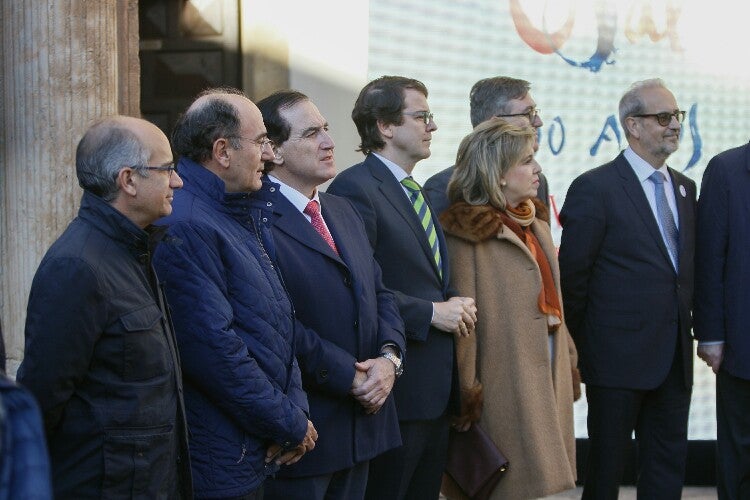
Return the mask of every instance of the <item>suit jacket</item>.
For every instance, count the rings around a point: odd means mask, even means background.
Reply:
[[[446,285],[449,281],[449,261],[444,236],[434,211],[433,215],[442,259],[442,280],[433,258],[426,234],[403,188],[388,169],[376,156],[369,154],[364,161],[341,172],[328,187],[328,193],[344,196],[352,202],[364,221],[369,241],[383,273],[383,283],[394,292],[400,313],[404,321],[407,345],[403,374],[394,386],[399,420],[420,420],[437,418],[447,410],[449,401],[455,406],[450,409],[458,411],[458,381],[454,374],[456,367],[453,334],[441,331],[431,326],[433,302],[441,302],[456,294]]]
[[[599,386],[649,390],[657,387],[665,378],[675,358],[675,349],[680,349],[685,383],[688,388],[692,383],[692,360],[691,317],[695,231],[696,189],[693,181],[670,168],[679,217],[679,272],[675,271],[647,198],[631,166],[622,153],[611,162],[580,175],[570,186],[560,217],[563,227],[559,259],[566,322],[579,351],[579,366],[585,383]]]
[[[750,356],[750,337],[747,330],[750,321],[750,239],[750,144],[722,152],[710,160],[703,176],[698,207],[696,242],[695,336],[699,341],[725,341],[722,369],[737,377],[750,380],[750,365],[746,362]]]
[[[272,203],[272,215],[268,221],[274,240],[272,257],[278,262],[298,318],[308,329],[297,334],[297,354],[310,407],[310,416],[320,436],[315,448],[294,465],[282,468],[277,475],[281,477],[294,477],[325,474],[350,467],[400,445],[401,441],[394,400],[391,396],[376,414],[367,415],[360,404],[349,394],[355,371],[354,362],[377,357],[383,344],[392,343],[405,353],[403,325],[392,293],[382,285],[380,268],[375,260],[362,222],[357,212],[347,200],[320,192],[322,215],[337,245],[340,256],[334,252],[293,204],[280,193]],[[278,190],[277,186],[265,178],[263,192]]]
[[[447,187],[452,174],[455,169],[455,165],[438,172],[430,177],[425,183],[423,187],[429,200],[431,205],[438,215],[443,213],[449,206],[450,202],[447,196]],[[549,192],[547,179],[541,172],[539,175],[539,185],[537,193],[537,197],[549,208]]]

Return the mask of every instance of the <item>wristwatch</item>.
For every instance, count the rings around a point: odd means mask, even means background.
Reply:
[[[387,351],[381,353],[380,356],[386,358],[394,364],[396,379],[402,375],[403,371],[402,361],[400,357],[392,352]]]

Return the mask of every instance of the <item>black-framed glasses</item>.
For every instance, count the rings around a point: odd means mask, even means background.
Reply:
[[[240,136],[236,136],[236,138],[247,140],[256,144],[262,151],[265,147],[269,147],[273,152],[275,145],[275,143],[267,137],[264,137],[260,139],[256,139]]]
[[[415,112],[405,112],[402,114],[409,116],[420,119],[426,125],[427,125],[434,120],[434,114],[430,112],[426,111],[417,111]]]
[[[510,117],[523,116],[527,118],[532,125],[536,117],[538,117],[540,110],[539,108],[532,108],[522,113],[506,114],[499,114],[494,116],[502,118]]]
[[[170,179],[173,172],[178,174],[177,164],[172,163],[168,165],[162,166],[147,166],[135,167],[145,170],[164,171],[168,172]]]
[[[667,127],[671,122],[672,116],[676,119],[678,123],[682,123],[684,120],[686,112],[682,110],[678,110],[673,112],[666,112],[647,114],[641,114],[631,115],[634,117],[652,117],[656,119],[659,125],[663,127]]]

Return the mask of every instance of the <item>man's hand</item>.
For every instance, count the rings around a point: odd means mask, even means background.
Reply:
[[[351,388],[351,392],[354,393],[354,390],[360,388],[364,384],[367,379],[367,375],[366,371],[360,370],[355,368],[355,373]]]
[[[469,336],[474,330],[477,319],[476,313],[477,309],[473,298],[467,297],[453,297],[445,302],[438,302],[434,303],[434,312],[432,325],[441,330],[453,333],[463,337]]]
[[[267,463],[275,461],[277,465],[291,465],[297,462],[307,452],[313,449],[318,436],[317,432],[312,422],[308,419],[307,424],[307,432],[301,443],[296,447],[284,452],[280,444],[272,444],[267,450],[265,461]]]
[[[377,412],[385,402],[393,387],[395,380],[395,368],[393,363],[387,359],[382,357],[378,357],[355,363],[355,367],[358,373],[364,373],[367,377],[364,383],[360,386],[353,389],[352,394],[366,410],[366,413],[371,414]]]
[[[715,374],[719,371],[723,358],[723,353],[724,343],[718,343],[720,344],[699,345],[697,349],[697,354],[699,358],[706,362],[707,365],[712,369]]]

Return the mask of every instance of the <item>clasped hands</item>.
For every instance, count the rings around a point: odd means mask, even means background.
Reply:
[[[467,337],[474,331],[477,320],[477,310],[474,299],[469,297],[452,297],[447,301],[433,303],[434,311],[433,316],[432,325],[441,330],[453,333],[462,337]]]
[[[395,382],[395,371],[394,364],[386,358],[378,357],[355,363],[355,375],[352,384],[351,394],[362,406],[365,410],[367,414],[372,414],[377,412],[385,402],[392,389]]]
[[[269,463],[273,461],[278,465],[291,465],[300,460],[305,453],[311,450],[315,447],[315,443],[318,438],[318,434],[312,422],[308,418],[307,425],[307,429],[306,434],[301,443],[295,447],[285,451],[283,447],[279,444],[275,443],[268,447],[266,454],[265,462]]]

